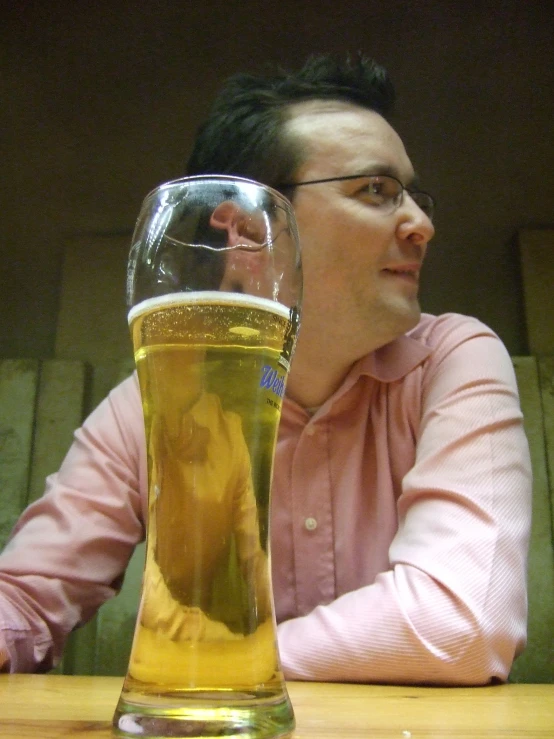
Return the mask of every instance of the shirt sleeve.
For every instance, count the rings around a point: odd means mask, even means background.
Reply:
[[[531,468],[511,359],[500,341],[491,333],[469,333],[463,340],[447,342],[425,363],[420,424],[417,432],[415,465],[405,477],[398,503],[398,529],[389,550],[390,569],[379,574],[372,584],[342,595],[330,604],[317,607],[308,615],[283,622],[278,628],[280,654],[285,676],[290,679],[464,685],[486,684],[492,680],[506,680],[515,655],[523,649],[526,630],[526,568],[531,509]]]
[[[75,626],[88,620],[102,603],[119,591],[125,569],[135,545],[145,537],[140,489],[144,474],[144,431],[137,379],[134,375],[116,388],[75,433],[74,441],[58,473],[48,477],[44,496],[29,507],[20,518],[0,559],[0,654],[3,658],[2,669],[17,672],[45,671],[60,659],[66,637]]]

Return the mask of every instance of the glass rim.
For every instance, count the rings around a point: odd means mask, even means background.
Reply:
[[[213,173],[214,174],[208,174],[188,175],[160,183],[149,191],[142,200],[147,201],[157,194],[167,189],[171,189],[176,186],[190,182],[210,181],[233,182],[239,184],[244,184],[253,185],[269,193],[279,200],[282,201],[294,212],[291,200],[277,189],[254,179],[233,175]]]
[[[180,291],[147,298],[130,307],[127,314],[127,318],[129,325],[141,312],[151,308],[169,308],[175,303],[181,304],[186,303],[190,306],[199,304],[207,305],[235,304],[239,303],[243,306],[263,307],[283,318],[289,318],[291,308],[277,300],[271,300],[265,297],[255,296],[248,293],[238,293],[226,291],[205,290],[197,291]]]

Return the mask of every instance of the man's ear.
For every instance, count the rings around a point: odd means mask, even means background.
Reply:
[[[267,244],[267,233],[265,221],[261,212],[255,213],[247,212],[237,203],[230,201],[224,201],[216,207],[210,218],[210,226],[219,230],[227,230],[227,246],[240,246],[261,248]]]

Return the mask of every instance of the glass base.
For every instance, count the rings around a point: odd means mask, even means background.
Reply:
[[[158,739],[169,737],[176,739],[214,739],[224,737],[228,739],[285,739],[291,737],[295,724],[293,711],[287,695],[282,693],[278,696],[263,697],[232,692],[225,698],[220,692],[196,694],[192,690],[192,694],[166,697],[159,695],[143,702],[138,695],[135,701],[128,695],[121,695],[113,720],[113,734],[118,737],[149,739]]]

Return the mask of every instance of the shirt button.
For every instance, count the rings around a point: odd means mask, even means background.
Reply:
[[[312,517],[307,517],[309,518],[306,518],[304,523],[305,527],[308,531],[312,531],[316,529],[318,524],[316,519]]]
[[[312,425],[308,425],[305,430],[305,432],[307,436],[312,437],[315,433],[315,427]]]

